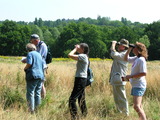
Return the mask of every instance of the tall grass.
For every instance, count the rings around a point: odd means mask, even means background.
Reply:
[[[53,61],[53,63],[49,64],[48,74],[46,75],[46,79],[45,85],[47,89],[47,97],[43,100],[38,112],[34,115],[29,114],[27,110],[26,99],[26,84],[23,69],[26,64],[22,64],[19,60],[15,59],[9,60],[11,59],[6,59],[0,58],[0,69],[0,120],[15,120],[13,119],[20,120],[70,120],[70,115],[68,107],[68,100],[73,87],[76,61]],[[126,118],[120,114],[119,115],[116,111],[112,94],[112,88],[109,84],[108,79],[109,81],[109,75],[112,61],[106,60],[108,61],[99,60],[97,61],[91,61],[91,67],[94,73],[94,78],[95,80],[91,87],[86,87],[86,98],[88,109],[88,116],[85,118],[80,118],[83,120],[136,120],[138,117],[136,113],[132,107],[132,96],[130,95],[130,91],[131,87],[129,83],[126,85],[127,95],[129,102],[130,116]],[[148,120],[160,120],[160,111],[159,113],[160,105],[159,101],[160,99],[160,90],[159,88],[160,84],[159,80],[160,76],[160,64],[159,60],[154,62],[148,62],[147,86],[147,90],[143,100],[144,108],[147,115]],[[81,115],[80,110],[78,110],[80,117]],[[130,65],[129,68],[128,74],[130,71]]]

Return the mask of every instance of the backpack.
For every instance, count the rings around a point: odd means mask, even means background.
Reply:
[[[50,51],[49,45],[47,45],[48,50],[46,58],[46,64],[48,64],[52,62],[52,55]]]
[[[91,68],[89,67],[90,65],[90,60],[89,63],[87,71],[87,81],[86,86],[90,86],[88,85],[92,86],[91,85],[94,80],[93,77],[93,73]]]
[[[47,55],[45,60],[46,62],[46,64],[48,64],[52,62],[52,55],[50,51],[49,45],[47,45]],[[43,42],[44,43],[43,41],[40,41],[39,48]]]

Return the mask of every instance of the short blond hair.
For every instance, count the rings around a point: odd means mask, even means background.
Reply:
[[[138,57],[143,56],[146,60],[148,57],[148,51],[146,47],[143,43],[137,42],[136,42],[135,46],[138,50]]]
[[[26,46],[26,50],[29,51],[36,51],[36,46],[34,44],[30,43],[29,42]]]

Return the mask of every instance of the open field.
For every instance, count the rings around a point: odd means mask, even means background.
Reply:
[[[0,57],[0,120],[69,120],[70,116],[68,106],[68,100],[73,87],[74,76],[75,70],[75,66],[76,62],[65,59],[61,61],[56,59],[50,64],[48,69],[47,80],[45,84],[47,89],[47,97],[43,100],[38,112],[34,115],[29,114],[27,111],[26,100],[25,95],[26,91],[25,86],[25,78],[24,74],[23,69],[25,65],[21,63],[19,58]],[[91,62],[91,67],[94,73],[94,78],[95,80],[92,87],[87,87],[86,92],[86,98],[88,109],[88,116],[85,118],[80,118],[83,120],[137,120],[138,116],[132,107],[132,97],[130,94],[131,85],[128,83],[126,87],[127,91],[127,95],[129,102],[130,116],[126,118],[116,112],[113,99],[112,93],[112,89],[108,82],[110,69],[112,62],[111,60],[99,60],[101,59],[94,60],[94,58]],[[148,71],[147,78],[148,87],[143,100],[144,109],[146,113],[148,120],[160,120],[160,61],[154,61],[150,62],[147,62],[148,67]],[[130,64],[129,69],[130,71]]]

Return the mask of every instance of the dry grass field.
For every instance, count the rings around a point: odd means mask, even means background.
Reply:
[[[28,114],[25,95],[26,93],[25,82],[25,78],[23,69],[25,65],[21,63],[19,59],[0,58],[0,120],[69,120],[70,116],[68,106],[68,100],[73,87],[74,77],[75,71],[75,67],[76,61],[60,61],[56,60],[52,62],[49,66],[47,77],[45,84],[47,91],[47,97],[43,100],[38,112],[32,116],[29,112]],[[86,98],[88,109],[88,116],[85,118],[81,118],[81,120],[138,120],[138,116],[132,107],[132,96],[130,95],[130,91],[131,87],[129,82],[126,86],[127,95],[129,102],[130,116],[127,118],[116,112],[113,99],[112,92],[112,88],[108,82],[109,78],[109,74],[112,62],[111,60],[91,60],[91,67],[94,73],[94,82],[91,87],[86,87]],[[148,69],[147,80],[147,90],[144,96],[143,103],[146,114],[148,120],[160,120],[160,61],[153,61],[151,62],[147,62]],[[130,64],[129,68],[128,72],[130,72]],[[81,116],[80,110],[79,115]]]

